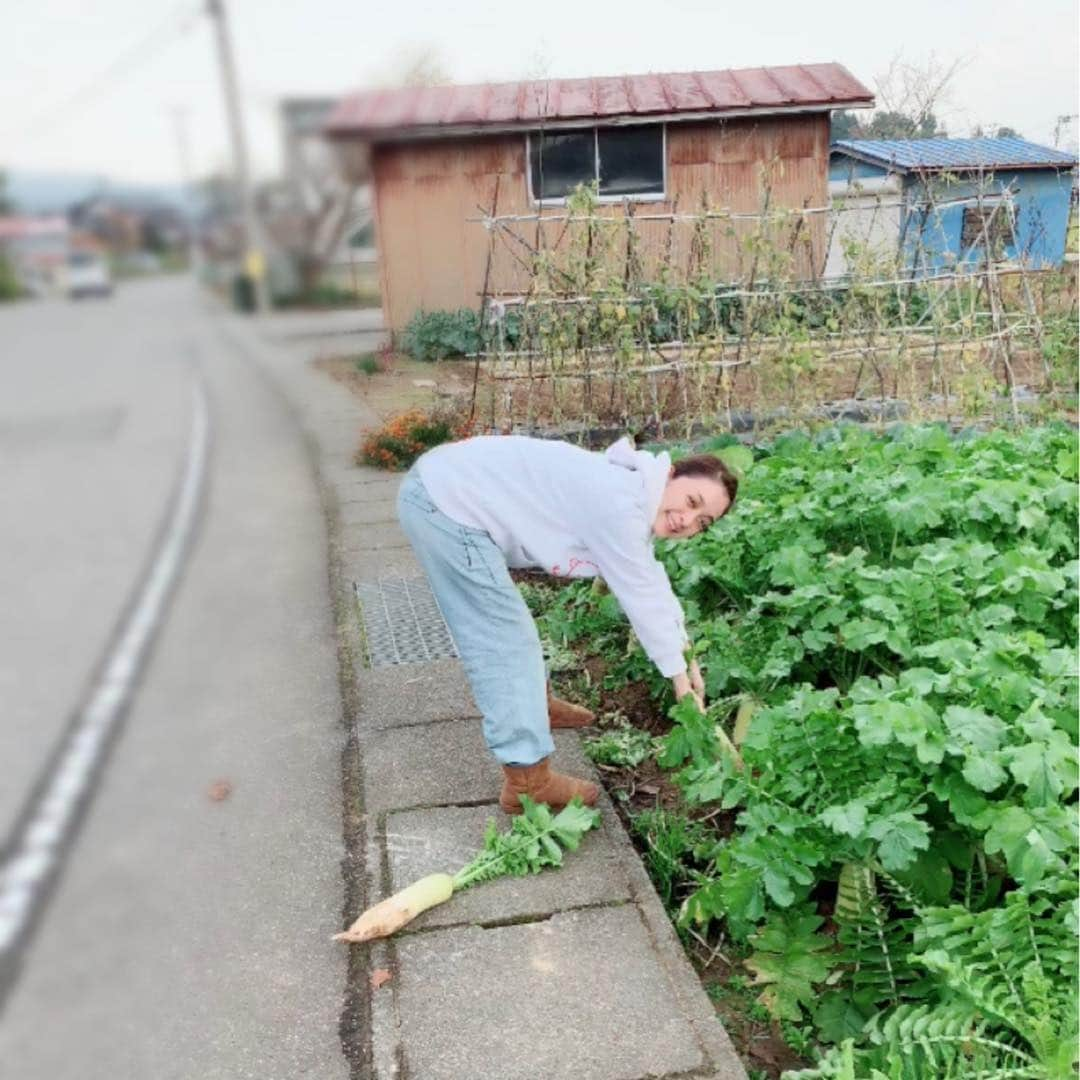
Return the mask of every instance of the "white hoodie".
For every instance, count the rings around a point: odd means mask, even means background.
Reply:
[[[665,572],[653,553],[652,525],[658,511],[670,466],[669,455],[636,451],[626,437],[601,454],[586,451],[566,443],[518,436],[482,436],[434,448],[418,460],[417,469],[430,497],[444,514],[463,525],[487,531],[512,568],[539,568],[557,577],[602,577],[620,603],[646,653],[665,677],[686,671],[684,617]]]

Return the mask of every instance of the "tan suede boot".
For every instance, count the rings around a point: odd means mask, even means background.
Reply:
[[[594,714],[586,708],[564,701],[554,696],[549,684],[547,694],[547,699],[549,722],[550,729],[573,728],[580,728],[592,724],[595,718]]]
[[[596,784],[551,771],[550,756],[531,766],[502,766],[505,779],[500,796],[500,805],[507,814],[515,815],[523,812],[518,795],[525,794],[535,802],[547,804],[554,811],[560,810],[575,796],[580,795],[586,806],[593,806],[599,797],[599,789]]]

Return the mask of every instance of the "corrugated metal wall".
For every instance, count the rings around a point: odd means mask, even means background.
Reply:
[[[1032,169],[1012,172],[1004,171],[971,179],[943,174],[928,180],[915,176],[906,178],[906,196],[910,208],[904,234],[907,267],[918,273],[971,269],[984,263],[986,256],[984,243],[963,243],[964,211],[977,209],[980,194],[986,200],[983,205],[988,214],[992,209],[995,193],[1005,190],[1012,191],[1015,216],[1015,238],[1010,229],[999,253],[1001,260],[1021,262],[1029,268],[1041,270],[1061,265],[1065,256],[1073,177],[1066,170]],[[927,209],[929,191],[934,203],[947,205]],[[956,205],[956,199],[973,198],[974,203]],[[1005,227],[1004,213],[999,211],[998,227]]]
[[[498,183],[498,215],[534,213],[527,192],[525,136],[517,134],[377,146],[372,157],[377,205],[377,234],[385,312],[390,328],[401,329],[416,311],[479,305],[488,263],[489,233],[473,219],[491,208]],[[673,210],[691,215],[702,208],[704,194],[710,208],[748,214],[760,211],[768,186],[771,209],[827,206],[829,125],[827,114],[797,115],[672,124],[667,127],[667,201],[636,203],[636,227],[646,276],[652,276],[669,257],[677,272],[685,272],[690,260],[693,224],[640,220],[649,215]],[[522,223],[500,234],[492,248],[489,288],[497,294],[521,292],[528,284],[528,245],[536,246],[538,225]],[[744,241],[755,223],[718,220],[709,224],[710,269],[719,279],[746,275],[749,256]],[[793,272],[804,276],[821,270],[824,260],[825,214],[806,217],[798,228]],[[614,273],[625,256],[625,229],[617,228],[608,245]],[[565,226],[561,221],[543,224],[545,246],[554,247]],[[622,206],[604,206],[604,213],[622,221]],[[551,207],[545,213],[560,216],[562,207]],[[793,222],[780,242],[788,245]]]

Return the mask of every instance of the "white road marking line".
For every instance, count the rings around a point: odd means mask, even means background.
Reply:
[[[181,569],[184,551],[193,534],[209,451],[209,412],[203,385],[197,377],[192,389],[193,414],[186,466],[182,486],[174,503],[168,528],[140,594],[97,681],[77,717],[60,760],[19,835],[13,839],[8,858],[0,866],[0,957],[14,948],[31,917],[48,880],[58,864],[63,844],[72,827],[74,811],[85,795],[109,735],[128,700],[151,639],[162,618],[164,605]]]

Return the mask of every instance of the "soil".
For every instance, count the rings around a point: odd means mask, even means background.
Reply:
[[[717,958],[702,977],[702,981],[737,1052],[748,1070],[755,1069],[774,1080],[787,1070],[796,1070],[809,1067],[812,1063],[796,1054],[785,1042],[775,1023],[763,1023],[751,1017],[747,1002],[749,994],[724,994],[723,988],[730,984],[731,976],[737,973],[734,967]]]
[[[459,411],[463,408],[467,411],[471,387],[471,368],[459,361],[422,362],[391,352],[326,356],[313,361],[315,368],[342,384],[376,414],[380,422],[397,413],[411,409]],[[358,366],[369,356],[379,369],[369,375]]]
[[[784,1039],[779,1023],[763,1018],[761,1007],[756,1005],[757,992],[748,986],[752,976],[742,966],[737,949],[724,939],[724,930],[712,927],[707,938],[682,937],[686,951],[748,1072],[775,1080],[786,1070],[808,1067],[811,1063],[794,1052]],[[644,856],[648,849],[632,828],[631,818],[644,811],[655,809],[688,812],[679,789],[672,779],[673,773],[649,758],[631,769],[597,764],[599,776],[637,850]],[[586,684],[592,688],[590,705],[599,714],[620,711],[632,725],[657,737],[671,730],[672,723],[660,712],[643,684],[632,684],[614,690],[603,687],[607,664],[601,656],[583,656],[582,663]],[[582,674],[569,672],[552,676],[553,691],[569,700],[581,699]],[[721,835],[729,835],[734,827],[734,810],[711,818],[711,826]],[[534,580],[533,575],[521,574],[521,580]],[[583,731],[586,738],[596,727]]]
[[[619,710],[636,726],[655,735],[665,735],[671,728],[671,723],[658,713],[646,687],[641,684],[630,684],[617,690],[604,691],[606,708]],[[601,657],[593,657],[585,660],[583,665],[594,685],[602,686],[606,672],[606,665]]]

